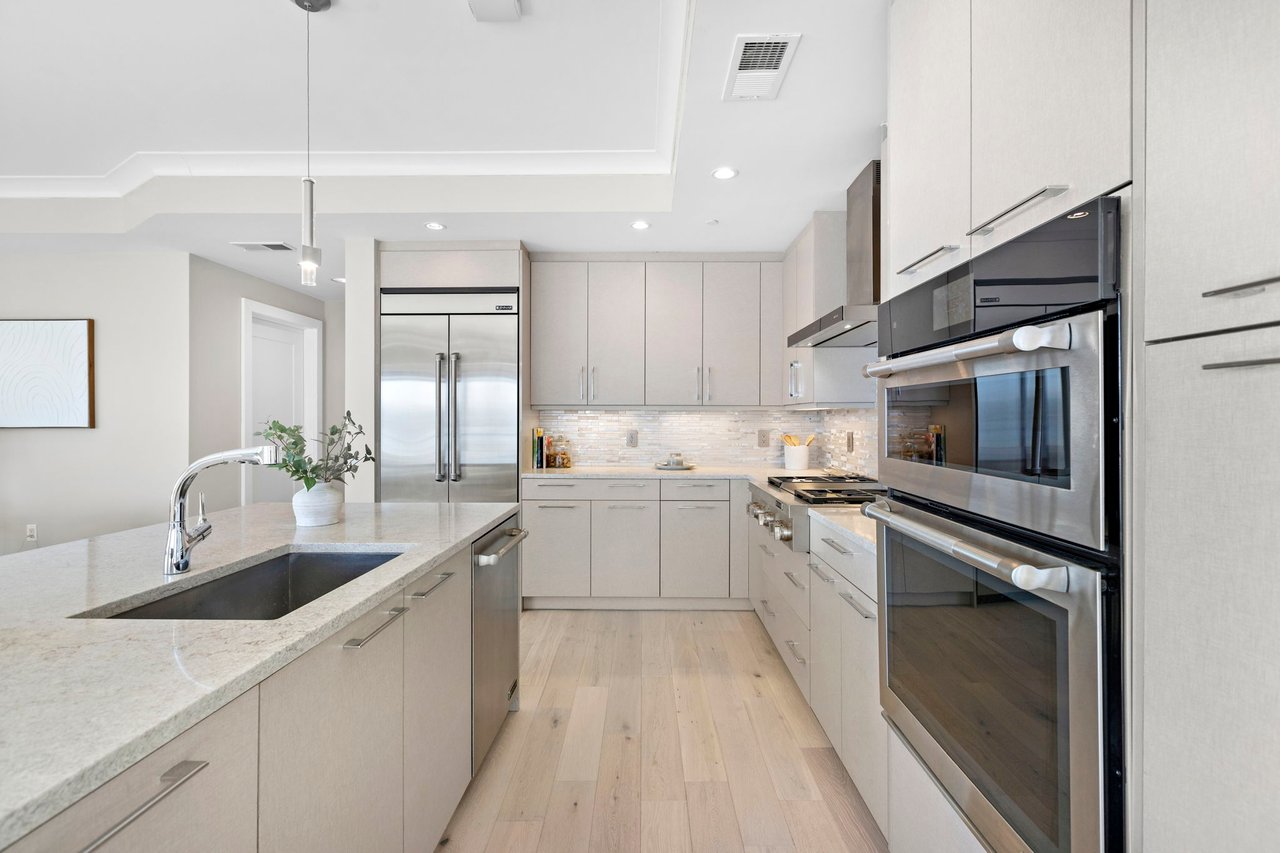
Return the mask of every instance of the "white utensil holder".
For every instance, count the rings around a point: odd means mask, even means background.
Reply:
[[[799,446],[784,446],[784,469],[791,471],[805,470],[809,468],[810,447],[807,445]]]

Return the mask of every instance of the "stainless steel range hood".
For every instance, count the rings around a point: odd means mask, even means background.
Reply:
[[[881,161],[873,160],[855,179],[847,190],[846,304],[833,309],[788,337],[788,347],[863,347],[875,345],[878,340],[878,304],[880,300],[880,217]]]

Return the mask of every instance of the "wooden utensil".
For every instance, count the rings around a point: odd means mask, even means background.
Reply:
[[[805,446],[811,446],[815,439],[815,434],[810,434],[807,438],[805,442]]]

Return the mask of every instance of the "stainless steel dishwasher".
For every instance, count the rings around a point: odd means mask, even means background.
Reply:
[[[473,721],[472,768],[474,773],[483,761],[509,711],[518,708],[519,640],[520,598],[519,593],[519,544],[529,533],[519,527],[518,515],[512,515],[472,545],[472,713]]]

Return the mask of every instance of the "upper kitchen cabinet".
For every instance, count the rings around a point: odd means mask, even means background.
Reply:
[[[973,254],[978,254],[1131,180],[1131,3],[1112,0],[982,0],[971,5],[971,42],[972,190],[970,214]],[[1206,16],[1197,12],[1186,24],[1199,30]],[[1187,76],[1201,70],[1183,56]],[[896,219],[902,211],[896,195],[891,209]],[[899,176],[894,173],[893,192],[900,192]],[[1205,135],[1219,129],[1204,121]],[[1204,93],[1219,92],[1201,81]],[[1229,121],[1238,121],[1245,112],[1232,114]]]
[[[704,384],[702,353],[703,318],[703,264],[696,262],[660,262],[646,264],[645,335],[645,404],[650,405],[694,406],[702,404]]]
[[[584,405],[587,401],[588,341],[588,264],[584,262],[533,262],[531,266],[529,309],[531,313],[531,402],[535,405]]]
[[[1275,229],[1280,217],[1280,164],[1275,151],[1280,132],[1280,53],[1275,44],[1280,28],[1280,5],[1271,0],[1252,0],[1232,4],[1229,13],[1205,14],[1205,6],[1192,0],[1167,0],[1146,5],[1146,211],[1145,338],[1152,340],[1280,320],[1280,252],[1276,247]]]
[[[793,265],[794,277],[785,279],[784,298],[795,302],[787,333],[791,334],[816,320],[824,314],[846,304],[846,214],[842,211],[820,211],[815,213],[788,250],[789,262]]]
[[[707,406],[760,405],[761,348],[760,331],[761,309],[761,264],[752,262],[708,262],[703,265],[702,285],[703,305],[703,401]]]
[[[889,298],[969,259],[970,201],[970,0],[894,0],[889,11],[888,150],[886,184],[892,187],[893,203],[886,206],[888,257],[883,298]]]
[[[641,262],[591,262],[588,266],[587,290],[588,316],[587,328],[588,402],[594,405],[641,405],[645,398],[645,363],[638,355],[645,350],[645,264]]]
[[[786,397],[786,377],[788,370],[788,353],[785,341],[789,333],[782,307],[784,288],[784,262],[765,262],[760,264],[760,311],[759,394],[760,404],[766,406],[778,406],[789,402]]]

